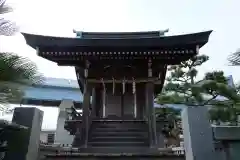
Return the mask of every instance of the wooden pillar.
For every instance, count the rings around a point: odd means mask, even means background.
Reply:
[[[136,83],[137,82],[133,81],[132,86],[132,91],[133,97],[132,95],[133,99],[133,117],[136,118],[137,118],[137,96],[136,87],[137,89]]]
[[[137,118],[142,119],[143,119],[144,115],[145,101],[145,96],[144,91],[145,93],[145,87],[144,89],[145,85],[143,84],[137,84],[136,90],[137,96],[136,94],[137,98]]]
[[[91,113],[92,117],[94,117],[95,119],[96,115],[96,111],[97,107],[96,102],[97,104],[96,100],[97,96],[96,98],[96,89],[94,86],[92,89],[92,100],[91,109]]]
[[[103,89],[102,92],[102,118],[105,118],[106,116],[106,89]]]
[[[89,117],[90,111],[89,113],[90,103],[91,92],[92,90],[91,85],[86,82],[85,82],[84,86],[83,101],[83,109],[82,118],[82,122],[81,126],[78,126],[76,134],[74,138],[73,146],[76,147],[80,147],[82,144],[85,147],[87,147],[88,135]]]
[[[89,124],[90,108],[90,101],[92,89],[91,85],[86,82],[85,88],[84,91],[83,108],[83,121],[82,123],[84,127],[83,128],[83,132],[85,132],[85,136],[81,138],[83,139],[81,140],[84,140],[84,144],[82,144],[86,147],[87,147],[88,135]]]
[[[121,97],[121,117],[124,117],[124,94],[122,92]]]
[[[154,84],[153,82],[149,82],[147,83],[146,84],[146,105],[147,117],[149,128],[149,134],[150,146],[153,147],[157,145],[157,141],[156,124],[156,120],[154,106]]]
[[[133,93],[134,103],[133,102],[134,106],[134,114],[133,112],[134,118],[137,118],[138,114],[136,113],[138,112],[137,105],[137,93],[135,93],[137,92]]]
[[[95,98],[96,102],[95,100],[96,104],[96,117],[100,118],[101,116],[102,101],[102,92],[100,88],[95,88]]]

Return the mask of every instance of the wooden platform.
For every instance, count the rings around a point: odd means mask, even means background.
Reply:
[[[79,152],[72,153],[70,152],[50,153],[46,155],[45,154],[45,159],[48,160],[68,160],[86,159],[90,160],[107,159],[125,159],[123,160],[130,159],[143,160],[147,159],[158,160],[183,160],[185,159],[184,155],[178,155],[174,153],[171,149],[165,149],[157,150],[157,149],[141,147],[137,148],[126,148],[122,149],[118,147],[114,148],[98,148],[94,147],[96,148],[85,148],[79,149]]]
[[[47,155],[45,159],[48,160],[81,160],[79,159],[88,160],[103,160],[108,159],[115,160],[126,160],[130,159],[137,160],[185,160],[185,158],[184,156],[170,155],[138,155],[116,154],[110,154],[112,155],[106,154],[94,154],[96,155],[88,154],[71,154],[73,155],[65,154],[61,154],[57,155]]]

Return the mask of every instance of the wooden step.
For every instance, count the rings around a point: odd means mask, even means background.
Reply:
[[[109,129],[107,128],[112,129],[118,128],[121,129],[125,129],[129,128],[136,129],[144,129],[142,128],[146,129],[148,127],[145,125],[136,125],[138,126],[134,125],[136,126],[132,125],[127,125],[129,126],[123,125],[92,125],[92,128],[105,128]]]
[[[120,136],[118,135],[125,136],[138,136],[147,137],[148,133],[140,132],[118,132],[111,131],[107,132],[93,132],[92,131],[91,136],[95,137],[100,136]]]
[[[96,132],[113,132],[111,131],[116,132],[144,132],[146,131],[142,128],[96,128],[91,131]]]
[[[145,146],[131,147],[92,147],[88,146],[87,148],[79,148],[79,152],[86,153],[125,153],[142,154],[154,154],[159,153],[159,150],[154,148],[150,148]],[[172,151],[173,150],[165,148],[167,149],[164,149],[164,152],[172,153]]]
[[[99,136],[97,137],[93,137],[88,141],[91,142],[110,142],[108,141],[112,142],[110,141],[121,142],[126,142],[124,141],[131,142],[139,142],[143,141],[146,142],[149,140],[146,138],[140,137],[128,136],[122,137],[124,136],[117,136],[111,137],[113,136],[109,137],[104,136],[100,137]]]
[[[109,142],[89,142],[88,144],[91,146],[99,147],[102,146],[109,147],[113,146],[111,147],[122,146],[130,147],[133,146],[147,146],[149,145],[145,142],[137,142],[139,141],[133,142],[129,142],[125,141],[123,142],[111,141]]]
[[[111,123],[146,123],[146,121],[145,120],[127,119],[129,120],[125,119],[94,119],[93,122],[98,123],[104,123],[102,122]]]

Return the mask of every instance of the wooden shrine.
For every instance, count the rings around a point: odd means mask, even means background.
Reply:
[[[171,36],[164,36],[165,31],[153,31],[151,32],[110,32],[106,33],[100,32],[76,32],[77,37],[73,38],[53,37],[23,33],[28,45],[36,49],[38,55],[51,61],[55,62],[60,66],[74,66],[81,91],[84,97],[82,105],[83,111],[82,117],[72,107],[71,117],[66,120],[66,129],[69,130],[70,134],[75,135],[73,146],[81,148],[93,148],[116,147],[123,148],[144,147],[153,148],[159,145],[158,131],[154,110],[154,97],[161,92],[164,82],[168,65],[175,65],[187,60],[198,54],[200,48],[205,45],[208,41],[211,31],[202,32],[190,34]]]

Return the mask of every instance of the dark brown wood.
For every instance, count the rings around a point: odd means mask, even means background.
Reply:
[[[102,102],[102,92],[101,88],[96,88],[95,93],[96,91],[96,117],[100,118],[101,116]]]
[[[124,94],[121,92],[122,93],[121,98],[121,117],[124,117]]]
[[[90,109],[90,101],[92,89],[92,85],[86,82],[86,88],[84,94],[83,107],[85,111],[85,114],[83,111],[83,120],[85,136],[81,138],[83,139],[81,140],[84,140],[84,144],[83,142],[84,147],[87,147],[88,141],[89,130],[91,125],[91,120],[92,120]]]
[[[144,107],[146,106],[145,97],[145,93],[144,95],[145,91],[145,85],[140,83],[136,85],[137,99],[137,115],[138,119],[143,119],[144,117]]]
[[[87,81],[86,80],[84,85],[83,102],[83,107],[82,122],[80,126],[77,126],[77,132],[74,139],[73,146],[77,147],[84,146],[82,147],[87,147],[88,134],[89,128],[91,124],[90,109],[90,100],[92,89],[92,88],[91,84],[87,83]]]
[[[101,79],[102,78],[105,80],[112,80],[113,78],[117,81],[125,79],[132,80],[132,78],[136,79],[137,83],[138,79],[143,80],[147,80],[147,60],[139,61],[141,60],[135,61],[131,60],[133,61],[112,61],[114,62],[105,61],[95,62],[90,64],[89,72],[89,76],[88,79],[95,80],[97,80],[93,83],[97,83],[97,81],[102,82]],[[153,60],[152,68],[153,75],[153,79],[159,79],[158,83],[155,87],[155,95],[156,95],[161,92],[162,87],[164,83],[167,68],[167,64],[159,64],[155,61]],[[84,74],[83,69],[80,68],[82,67],[77,67],[80,69],[76,70],[76,71],[79,78],[80,78],[79,83],[81,87],[82,88],[83,88],[83,84],[82,86],[83,80]]]
[[[100,62],[103,64],[113,62],[117,63],[118,62],[123,63],[126,61],[141,61],[146,60],[150,57],[158,64],[169,64],[173,65],[174,64],[178,64],[183,61],[187,60],[197,54],[196,50],[192,53],[188,53],[188,54],[183,53],[175,54],[162,54],[156,55],[128,56],[123,55],[114,57],[115,56],[107,56],[109,55],[103,56],[94,56],[88,55],[84,56],[78,55],[80,56],[72,55],[54,55],[53,52],[50,52],[50,54],[42,54],[41,57],[42,57],[55,62],[62,66],[83,66],[85,65],[85,61],[88,60],[92,62],[93,63]]]
[[[96,87],[93,87],[92,92],[92,98],[91,109],[91,113],[92,117],[96,117],[96,110],[97,106],[96,97]]]
[[[146,84],[146,105],[148,120],[149,130],[150,146],[154,147],[155,146],[157,145],[157,141],[156,126],[156,120],[154,106],[154,84],[150,82],[149,82],[147,83]]]

